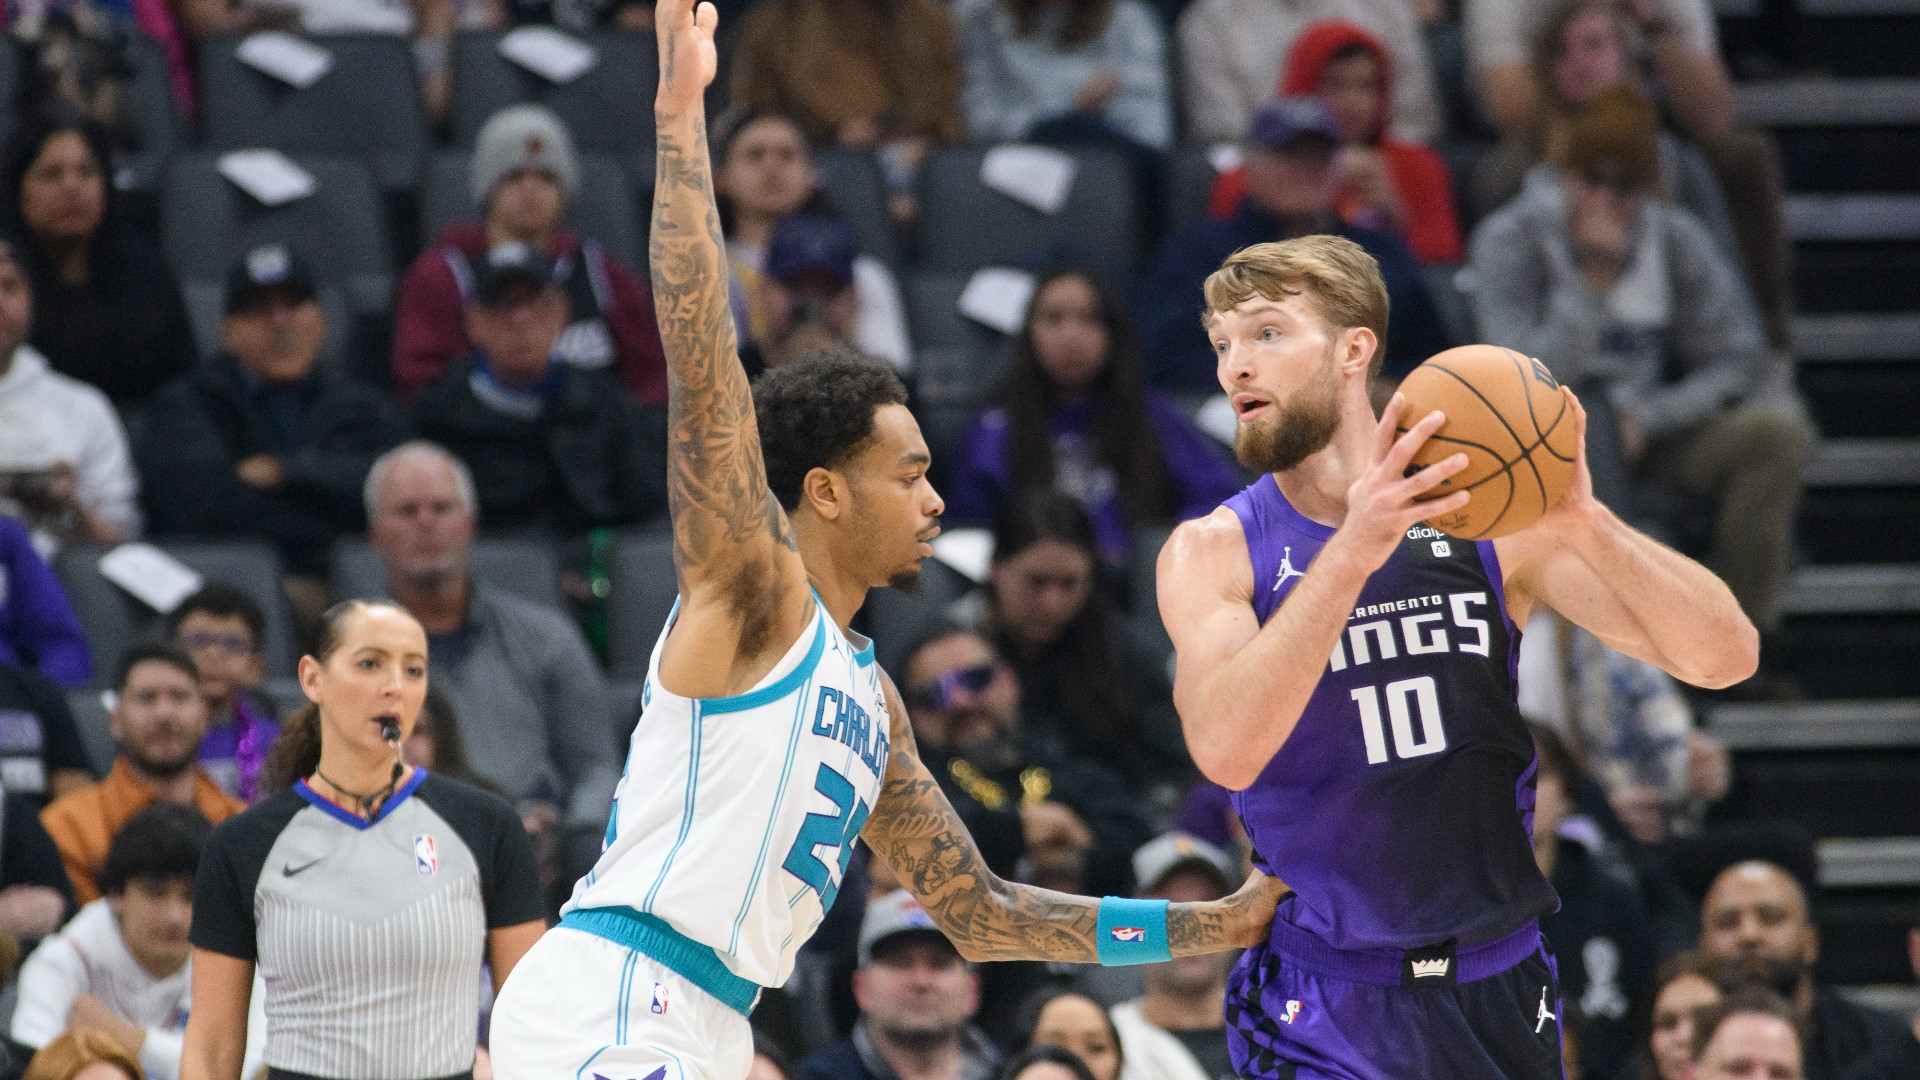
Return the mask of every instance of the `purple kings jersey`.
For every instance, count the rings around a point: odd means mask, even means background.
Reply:
[[[1521,636],[1506,612],[1501,574],[1492,542],[1463,541],[1417,524],[1383,566],[1370,576],[1297,726],[1254,783],[1232,797],[1260,859],[1299,895],[1279,915],[1338,949],[1415,949],[1451,941],[1461,949],[1501,938],[1556,908],[1556,896],[1535,865],[1531,847],[1536,753],[1515,701],[1514,665]],[[1238,515],[1248,541],[1254,577],[1254,608],[1262,624],[1280,607],[1333,530],[1298,513],[1269,474],[1225,503]]]

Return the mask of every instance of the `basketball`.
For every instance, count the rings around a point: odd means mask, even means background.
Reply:
[[[1544,363],[1491,345],[1467,345],[1440,352],[1414,369],[1399,386],[1407,405],[1397,428],[1401,433],[1437,408],[1447,420],[1414,456],[1409,473],[1460,452],[1468,454],[1469,466],[1429,491],[1420,501],[1431,501],[1464,489],[1473,494],[1466,508],[1427,521],[1434,528],[1460,539],[1477,540],[1505,536],[1530,526],[1563,495],[1573,479],[1578,446],[1576,415]]]

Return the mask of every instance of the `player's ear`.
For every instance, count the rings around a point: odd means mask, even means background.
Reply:
[[[1378,339],[1371,329],[1364,327],[1350,327],[1341,331],[1335,347],[1342,375],[1366,376],[1379,345]]]
[[[822,467],[816,467],[808,471],[802,482],[802,504],[811,506],[816,514],[827,521],[835,521],[847,512],[849,505],[850,489],[844,476],[833,470]]]

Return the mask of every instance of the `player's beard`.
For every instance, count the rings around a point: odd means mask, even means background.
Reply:
[[[1333,371],[1333,354],[1330,348],[1321,376],[1299,391],[1283,405],[1277,403],[1271,416],[1240,425],[1236,433],[1235,456],[1242,466],[1256,473],[1277,473],[1291,469],[1329,444],[1339,424],[1338,384]]]

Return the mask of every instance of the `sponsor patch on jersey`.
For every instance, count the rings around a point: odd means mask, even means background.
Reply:
[[[413,839],[413,850],[416,862],[416,871],[423,876],[436,875],[439,868],[436,838],[431,834],[418,834]]]
[[[1110,932],[1113,940],[1119,942],[1139,943],[1146,940],[1147,932],[1145,928],[1135,927],[1113,927]]]

